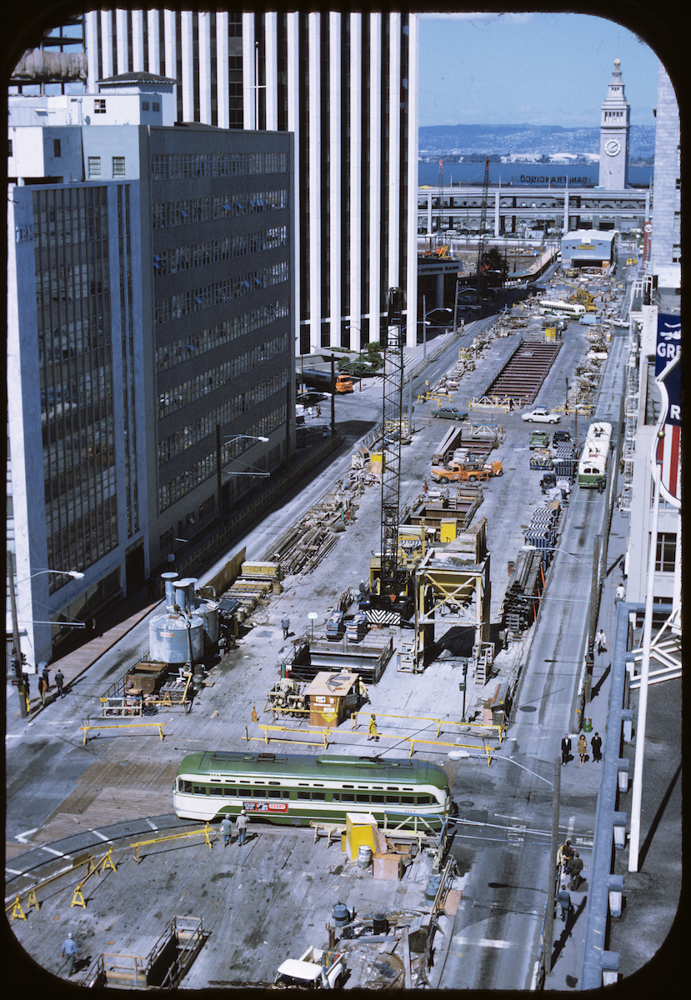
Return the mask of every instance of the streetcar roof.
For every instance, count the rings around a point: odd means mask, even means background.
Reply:
[[[247,753],[240,751],[204,751],[185,756],[178,768],[178,775],[247,774],[289,777],[297,776],[308,778],[382,782],[395,781],[406,784],[424,782],[440,787],[446,787],[449,781],[442,767],[431,762],[398,758],[381,758],[330,754],[312,755],[298,754]]]

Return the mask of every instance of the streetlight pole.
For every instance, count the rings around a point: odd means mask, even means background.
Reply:
[[[23,662],[20,640],[16,600],[15,581],[14,552],[7,552],[7,570],[13,632],[14,667],[17,681],[21,717],[26,718],[28,714],[27,699],[24,683]]]

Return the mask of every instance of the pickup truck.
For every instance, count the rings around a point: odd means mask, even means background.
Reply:
[[[453,481],[474,483],[488,480],[493,477],[503,475],[503,467],[501,461],[495,461],[490,463],[462,463],[452,462],[445,466],[433,466],[431,470],[431,478],[436,483]]]
[[[339,953],[326,953],[321,949],[310,946],[299,959],[288,959],[279,966],[272,988],[277,989],[296,987],[306,989],[335,989],[341,977],[346,972]],[[324,959],[332,958],[330,964],[321,964]]]
[[[550,441],[550,436],[549,432],[542,430],[535,430],[530,433],[529,440],[529,449],[542,448],[548,448]]]

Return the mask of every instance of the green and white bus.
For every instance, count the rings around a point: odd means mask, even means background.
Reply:
[[[579,303],[572,303],[560,300],[548,300],[542,299],[539,304],[539,311],[540,315],[553,315],[570,319],[578,319],[586,313],[585,306]]]
[[[578,468],[578,486],[589,488],[599,488],[606,481],[607,469],[612,431],[611,423],[604,422],[595,422],[590,425],[585,441]]]
[[[173,807],[179,817],[205,821],[237,815],[243,807],[249,816],[279,824],[302,826],[311,822],[346,823],[346,813],[372,813],[378,823],[394,826],[440,829],[453,808],[447,775],[440,765],[419,760],[324,754],[318,756],[224,751],[207,751],[187,755],[179,766],[173,792]]]

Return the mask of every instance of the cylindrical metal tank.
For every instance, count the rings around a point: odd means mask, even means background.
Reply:
[[[168,663],[194,663],[201,659],[204,653],[205,635],[203,619],[199,615],[165,614],[151,618],[149,628],[149,647],[152,660]]]
[[[210,601],[202,600],[195,609],[194,614],[203,619],[207,648],[217,644],[220,637],[220,618],[218,604]]]
[[[177,572],[171,571],[161,573],[161,577],[164,582],[166,607],[169,612],[172,612],[175,601],[175,594],[173,586],[173,581],[177,579],[178,575]]]
[[[180,611],[184,611],[188,610],[188,596],[187,579],[182,579],[173,581],[173,585],[175,596],[175,602],[180,610]]]

